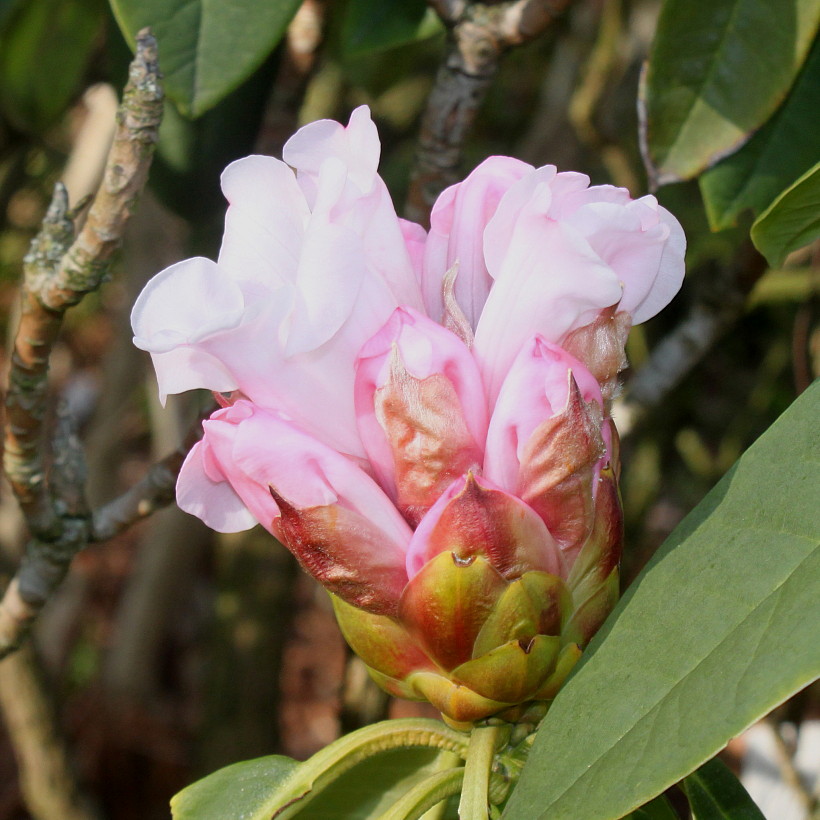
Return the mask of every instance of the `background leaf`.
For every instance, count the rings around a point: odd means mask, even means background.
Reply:
[[[745,142],[754,130],[763,124],[783,100],[798,73],[816,33],[820,14],[820,5],[814,0],[666,0],[661,14],[642,90],[645,118],[643,131],[649,175],[658,185],[691,178]]]
[[[766,258],[772,267],[780,266],[788,254],[810,243],[820,236],[820,163],[818,163],[779,196],[765,212],[753,224],[751,234],[754,244]]]
[[[437,16],[428,6],[426,0],[393,0],[387,3],[382,0],[349,0],[342,26],[342,53],[348,57],[354,57],[403,45],[441,32],[443,28]]]
[[[18,130],[39,135],[58,120],[83,89],[83,80],[103,26],[105,10],[102,0],[31,0],[0,7],[1,30],[0,67],[0,110]]]
[[[683,782],[683,787],[689,801],[694,820],[765,820],[764,816],[741,783],[720,759],[714,758],[706,763],[686,778]]]
[[[622,820],[678,820],[678,816],[664,795],[661,795],[632,812]]]
[[[136,33],[145,26],[150,26],[158,42],[160,60],[168,94],[186,115],[196,117],[215,105],[244,80],[260,65],[278,43],[302,0],[233,0],[229,3],[218,0],[111,0],[116,18],[129,43],[133,44]]]
[[[820,393],[818,380],[774,423],[675,531],[631,587],[583,657],[577,671],[557,697],[540,728],[527,766],[508,806],[505,817],[601,820],[620,817],[696,769],[742,730],[820,674],[820,648],[815,635],[820,616],[820,532],[817,497],[820,480],[820,438],[817,434]]]
[[[734,224],[739,214],[750,208],[757,217],[786,188],[814,164],[820,151],[820,39],[818,38],[786,101],[767,123],[742,148],[707,171],[698,179],[711,229],[721,230]]]

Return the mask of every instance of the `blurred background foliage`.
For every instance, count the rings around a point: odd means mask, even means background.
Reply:
[[[135,31],[150,24],[158,37],[168,99],[151,181],[112,282],[70,314],[53,366],[53,386],[83,421],[91,471],[89,493],[96,502],[113,497],[179,441],[196,410],[197,400],[177,401],[161,413],[147,359],[131,347],[127,316],[141,282],[165,265],[193,254],[217,254],[224,208],[218,177],[227,162],[254,151],[277,155],[295,126],[320,117],[343,119],[356,104],[370,104],[382,138],[381,172],[398,204],[406,197],[422,113],[445,47],[445,28],[422,0],[249,0],[228,4],[156,0],[8,0],[0,0],[0,319],[7,340],[24,255],[57,180],[64,177],[75,200],[94,188],[101,169],[117,89],[122,89]],[[679,134],[695,109],[695,127],[708,130],[709,111],[668,94],[667,66],[680,48],[707,47],[727,3],[647,0],[576,0],[543,36],[505,55],[465,147],[464,172],[494,152],[588,173],[594,182],[626,186],[636,197],[660,180],[659,198],[684,224],[689,244],[686,284],[669,310],[633,332],[627,351],[637,374],[660,342],[699,310],[722,317],[713,342],[688,372],[650,408],[625,403],[623,492],[628,534],[623,576],[628,583],[675,525],[820,371],[817,244],[768,265],[748,242],[752,221],[819,159],[820,66],[810,5],[796,1],[793,40],[771,39],[771,48],[800,45],[786,73],[766,75],[766,96],[750,81],[741,96],[755,98],[756,114],[694,160],[681,156]],[[168,796],[195,777],[235,760],[278,751],[304,757],[345,730],[386,713],[410,714],[411,705],[386,704],[347,655],[323,598],[266,533],[217,537],[191,519],[169,509],[128,534],[80,555],[70,578],[39,624],[36,643],[57,717],[90,805],[77,817],[165,818]],[[0,738],[0,820],[37,816],[20,791],[8,737]],[[21,532],[13,501],[5,489],[0,504],[0,574],[12,575],[20,554]],[[642,160],[637,105],[641,67],[653,48],[657,51],[643,82],[647,170]],[[806,695],[783,711],[792,718],[817,708]],[[743,1],[752,13],[766,6],[784,24],[780,5]],[[749,41],[738,53],[740,71],[750,66]]]

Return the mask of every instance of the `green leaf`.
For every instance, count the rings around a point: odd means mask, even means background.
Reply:
[[[665,0],[641,91],[643,110],[642,136],[649,176],[658,185],[691,178],[727,154],[737,149],[768,119],[783,100],[803,64],[820,22],[820,4],[813,0]]]
[[[772,267],[779,267],[790,253],[812,242],[820,236],[820,161],[792,185],[784,191],[752,225],[751,236],[756,247],[766,258]]]
[[[284,756],[274,755],[227,766],[185,788],[172,799],[171,806],[174,820],[221,820],[232,817],[241,817],[253,820],[263,817],[267,820],[272,816],[268,807],[270,795],[278,789],[298,767],[298,762]]]
[[[636,809],[627,816],[624,820],[678,820],[678,816],[664,795],[660,795],[648,803]]]
[[[269,820],[280,815],[277,810],[284,808],[287,802],[281,800],[283,789],[303,765],[287,757],[275,755],[228,766],[188,787],[172,799],[173,820],[225,820],[230,817],[246,820]],[[436,775],[437,751],[428,749],[397,749],[372,757],[356,765],[294,814],[300,820],[357,820],[378,817],[424,779]]]
[[[712,231],[720,230],[735,224],[737,217],[749,208],[757,216],[768,207],[777,195],[813,165],[818,155],[818,135],[820,131],[820,38],[818,38],[786,101],[767,123],[739,150],[704,173],[698,180]]]
[[[389,3],[382,0],[349,0],[342,26],[342,53],[348,57],[357,57],[373,52],[389,49],[437,34],[443,30],[438,17],[428,6],[426,0],[393,0]]]
[[[101,0],[32,0],[0,9],[4,23],[0,36],[0,110],[17,129],[39,135],[61,118],[69,106],[82,91],[85,75],[104,22],[105,8]]]
[[[132,45],[136,34],[143,27],[150,26],[158,42],[160,64],[168,94],[186,116],[197,117],[215,105],[252,74],[278,43],[302,0],[233,0],[227,3],[220,0],[110,0],[121,30]]]
[[[683,782],[683,787],[689,801],[694,820],[765,820],[764,816],[735,775],[717,757],[706,763],[686,778]]]
[[[465,751],[468,739],[438,721],[426,719],[399,719],[374,724],[342,737],[301,764],[281,756],[271,756],[226,767],[186,788],[171,800],[173,820],[224,820],[228,817],[241,817],[245,820],[266,820],[298,816],[302,820],[322,820],[367,818],[379,808],[383,811],[422,779],[438,772],[439,749]]]
[[[437,752],[425,749],[399,749],[369,759],[359,764],[325,790],[304,809],[296,815],[297,820],[368,820],[381,817],[416,786],[423,790],[422,781],[449,776],[444,772],[437,772]]]
[[[820,482],[820,436],[816,435],[820,406],[820,380],[802,394],[775,424],[760,438],[673,533],[626,594],[586,652],[575,673],[559,693],[541,725],[531,755],[505,814],[509,819],[608,820],[621,817],[693,771],[723,747],[733,737],[820,674],[820,646],[816,635],[820,614],[820,534],[817,493]]]

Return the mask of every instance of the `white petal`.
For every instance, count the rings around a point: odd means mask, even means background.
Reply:
[[[177,504],[182,510],[198,517],[208,526],[218,532],[228,533],[248,530],[258,523],[227,481],[213,481],[207,475],[203,464],[204,446],[203,442],[197,442],[188,454],[181,468],[177,482]]]

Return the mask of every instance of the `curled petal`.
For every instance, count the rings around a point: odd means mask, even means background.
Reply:
[[[164,353],[182,345],[189,345],[220,332],[234,329],[242,320],[245,310],[245,301],[242,291],[230,277],[212,261],[204,258],[193,258],[173,265],[153,277],[139,295],[132,310],[131,320],[135,335],[134,342],[137,347],[155,353]]]
[[[372,121],[369,110],[366,106],[359,106],[351,114],[347,128],[332,120],[319,120],[303,126],[284,144],[283,157],[286,163],[296,169],[300,178],[318,176],[327,157],[338,157],[349,170],[350,177],[361,193],[368,193],[375,182],[380,154],[380,143],[376,127]]]
[[[455,481],[424,517],[414,533],[407,552],[407,569],[409,577],[414,578],[429,561],[442,552],[450,552],[459,560],[466,561],[482,555],[505,578],[512,580],[531,570],[546,572],[559,576],[563,575],[563,560],[554,540],[538,515],[519,499],[492,486],[485,480],[470,474],[465,478]]]
[[[257,520],[225,477],[218,465],[210,464],[206,467],[206,461],[213,461],[213,456],[207,443],[200,441],[195,444],[186,457],[178,476],[176,488],[177,504],[182,510],[199,518],[209,527],[217,532],[226,533],[238,532],[247,530],[258,524]],[[275,505],[271,502],[270,509],[271,518],[276,512]]]

